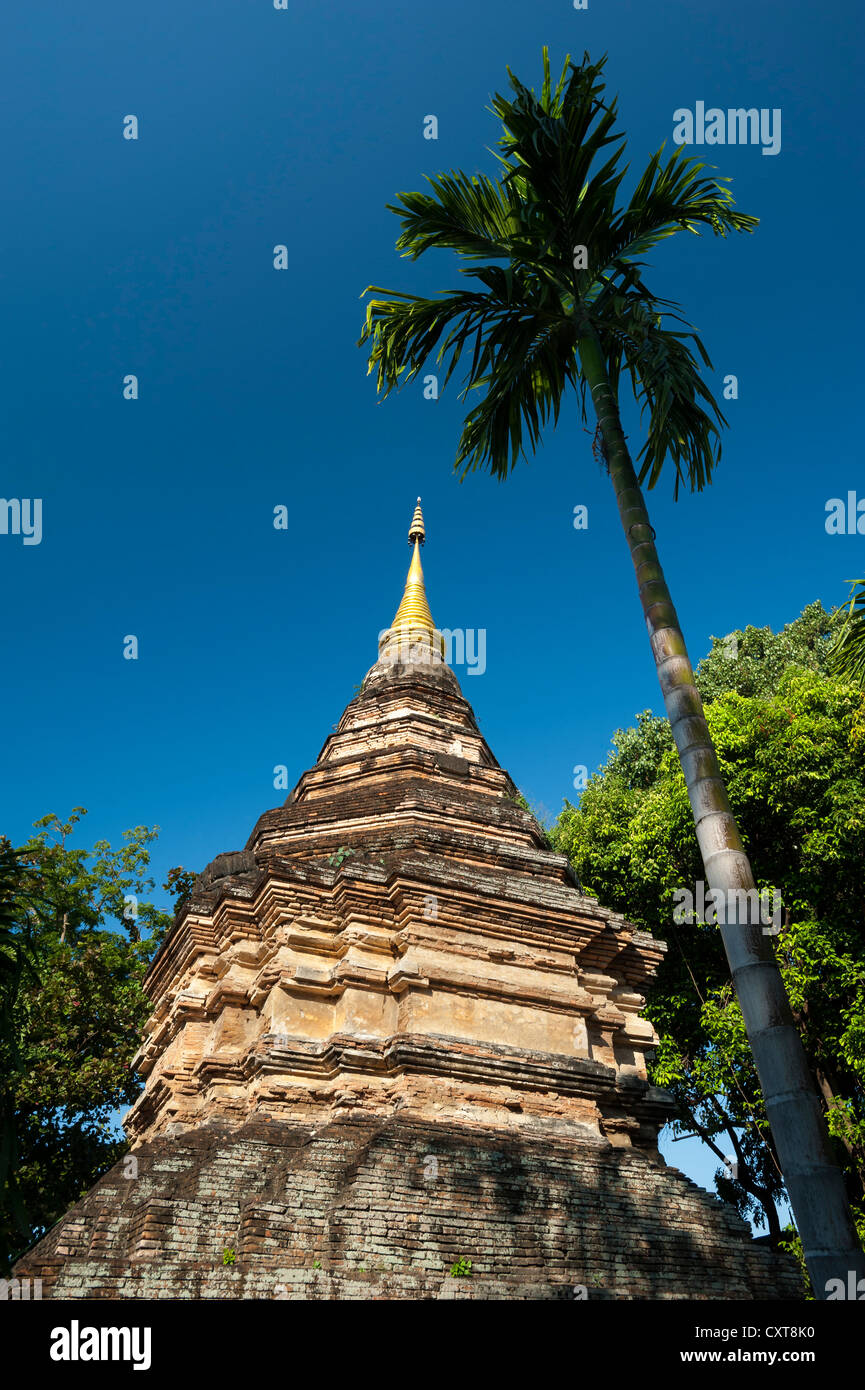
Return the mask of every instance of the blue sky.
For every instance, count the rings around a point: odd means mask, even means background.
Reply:
[[[1,825],[17,841],[42,813],[89,807],[84,836],[118,841],[128,825],[159,824],[154,870],[202,866],[220,851],[242,846],[260,811],[284,799],[273,787],[273,766],[286,764],[291,785],[311,762],[375,656],[377,633],[393,616],[410,554],[404,540],[415,496],[425,499],[427,592],[439,626],[487,631],[484,675],[458,674],[494,752],[532,802],[552,816],[573,793],[573,766],[603,762],[612,731],[661,701],[610,484],[599,470],[574,406],[535,458],[501,485],[480,474],[460,485],[451,469],[463,411],[454,388],[428,402],[419,384],[379,404],[357,343],[366,284],[425,291],[457,282],[449,259],[430,255],[413,267],[393,250],[398,224],[384,204],[441,168],[490,168],[497,125],[485,109],[510,65],[525,82],[537,82],[544,42],[557,68],[566,54],[605,53],[635,171],[672,132],[676,108],[749,106],[782,110],[781,153],[765,157],[758,146],[713,146],[710,159],[733,178],[738,206],[762,219],[757,234],[729,241],[681,236],[654,257],[658,290],[683,302],[713,356],[715,389],[729,372],[740,381],[716,481],[708,492],[673,503],[670,479],[648,496],[663,561],[694,661],[716,636],[748,623],[782,626],[815,597],[833,605],[863,568],[863,537],[826,535],[825,502],[865,484],[857,443],[861,356],[850,249],[861,214],[860,95],[849,56],[862,46],[861,8],[845,0],[826,18],[809,6],[591,0],[585,12],[562,0],[317,5],[250,0],[126,7],[95,0],[83,10],[53,1],[7,15],[0,87],[5,146],[2,496],[43,499],[42,544],[0,534],[4,741]],[[125,374],[139,376],[139,400],[122,400]],[[123,116],[138,115],[139,140],[122,139]],[[273,270],[274,245],[288,246],[289,270]],[[122,659],[125,635],[139,637],[139,660]],[[589,507],[589,529],[574,531],[574,505]],[[439,140],[423,139],[423,118],[438,116]],[[288,529],[273,530],[273,508],[288,506]],[[638,417],[625,416],[632,443],[641,441]]]

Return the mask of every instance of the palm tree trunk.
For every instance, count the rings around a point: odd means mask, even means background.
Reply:
[[[849,1270],[859,1279],[865,1277],[865,1258],[850,1214],[842,1173],[835,1163],[820,1106],[772,946],[760,923],[749,920],[751,900],[735,893],[756,886],[730,806],[682,634],[654,543],[655,537],[621,425],[616,397],[609,382],[603,351],[591,329],[579,339],[578,350],[583,373],[589,385],[604,444],[605,454],[634,568],[665,705],[686,782],[708,886],[724,892],[727,909],[721,927],[722,938],[762,1090],[768,1118],[816,1298],[827,1298],[827,1280],[840,1279],[847,1290]]]

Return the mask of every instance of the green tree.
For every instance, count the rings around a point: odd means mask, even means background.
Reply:
[[[828,613],[818,601],[806,606],[801,615],[776,634],[769,627],[757,628],[750,626],[731,633],[723,639],[713,638],[711,651],[698,665],[696,681],[704,704],[727,692],[734,691],[741,695],[769,696],[774,693],[781,677],[790,665],[826,673],[830,668],[832,639],[838,632],[843,618],[840,612]]]
[[[141,1086],[130,1067],[150,1008],[141,986],[148,964],[172,918],[143,899],[154,886],[146,874],[156,830],[140,826],[124,833],[124,845],[116,850],[101,840],[91,850],[70,847],[69,839],[85,811],[77,806],[66,821],[52,814],[36,822],[34,835],[16,851],[7,839],[0,844],[0,1177],[0,1256],[5,1267],[58,1219],[127,1148],[117,1133],[113,1115],[137,1096]]]
[[[19,861],[11,842],[5,836],[0,838],[0,1066],[0,1189],[9,1218],[18,1229],[23,1229],[25,1219],[19,1195],[10,1177],[13,1172],[16,1153],[13,1079],[20,1076],[22,1067],[14,1009],[24,977],[38,979],[33,960],[33,933],[29,920],[19,921],[17,906],[26,871]]]
[[[456,458],[457,469],[483,468],[504,479],[528,446],[537,447],[545,423],[557,421],[568,387],[577,393],[585,421],[587,397],[592,399],[600,450],[612,483],[634,570],[672,733],[682,763],[706,876],[714,890],[751,889],[754,877],[727,796],[677,615],[664,577],[640,484],[654,487],[669,460],[675,488],[703,489],[720,456],[721,411],[700,373],[710,362],[702,342],[674,302],[657,295],[646,281],[644,256],[679,231],[720,235],[754,230],[756,219],[735,210],[727,179],[715,178],[681,146],[673,155],[653,154],[626,204],[619,204],[625,137],[616,131],[616,103],[604,101],[603,62],[566,63],[554,87],[545,48],[540,96],[508,72],[513,96],[495,95],[491,108],[502,124],[499,178],[454,171],[429,179],[430,192],[404,193],[392,208],[403,226],[396,247],[413,260],[435,247],[456,252],[474,286],[427,297],[372,287],[361,343],[370,343],[370,366],[384,395],[413,379],[433,353],[446,364],[445,385],[468,349],[465,389],[481,396],[464,423]],[[735,913],[720,928],[793,1207],[798,1216],[816,1288],[854,1268],[865,1277],[865,1264],[770,941],[748,915]],[[624,373],[647,422],[638,475],[628,449],[619,413],[619,393]]]
[[[771,939],[860,1230],[865,1231],[865,941],[862,928],[861,867],[865,853],[865,697],[859,689],[829,675],[830,637],[840,621],[814,603],[780,633],[749,627],[717,642],[697,670],[697,680],[730,799],[759,882],[779,908]],[[668,938],[669,952],[651,989],[647,1011],[661,1038],[651,1072],[653,1081],[670,1089],[678,1104],[677,1131],[699,1134],[720,1159],[735,1162],[716,1173],[717,1190],[744,1214],[754,1213],[777,1243],[781,1235],[774,1202],[783,1192],[782,1176],[739,1006],[731,990],[717,927],[705,919],[682,922],[676,899],[682,888],[693,888],[702,871],[685,785],[667,722],[645,712],[634,729],[616,731],[613,752],[602,771],[591,778],[578,807],[567,805],[551,835],[556,848],[569,856],[586,889],[645,928]]]

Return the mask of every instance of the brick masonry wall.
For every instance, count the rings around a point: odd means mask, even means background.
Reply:
[[[634,1150],[563,1140],[540,1128],[515,1134],[416,1121],[358,1116],[316,1127],[279,1122],[253,1123],[234,1131],[212,1125],[147,1142],[136,1150],[137,1176],[125,1177],[131,1160],[120,1161],[16,1266],[16,1275],[43,1278],[43,1298],[224,1298],[268,1299],[463,1298],[572,1299],[583,1285],[588,1299],[796,1299],[802,1292],[794,1263],[756,1244],[739,1216],[679,1173]],[[471,1279],[449,1278],[451,1265],[461,1257],[472,1261]],[[226,1249],[234,1251],[235,1263],[223,1266]]]

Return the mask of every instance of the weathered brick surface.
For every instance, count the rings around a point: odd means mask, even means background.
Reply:
[[[161,1136],[137,1149],[138,1177],[125,1179],[121,1162],[17,1265],[16,1275],[42,1278],[44,1298],[406,1298],[573,1299],[575,1285],[585,1285],[589,1298],[789,1299],[801,1295],[795,1266],[753,1243],[739,1216],[678,1173],[633,1150],[560,1139],[548,1133],[497,1134],[393,1118],[384,1122],[358,1116],[317,1128],[280,1122],[251,1124],[238,1131],[208,1126],[176,1136]],[[460,1256],[472,1260],[472,1279],[453,1280],[448,1270]],[[222,1265],[226,1248],[235,1251],[235,1265]]]
[[[647,1082],[646,1053],[657,1039],[642,1012],[646,987],[666,947],[581,892],[565,857],[551,853],[538,824],[517,804],[515,787],[487,745],[450,669],[421,661],[412,667],[376,665],[286,804],[261,816],[244,850],[218,855],[203,871],[147,975],[153,1010],[136,1064],[146,1087],[125,1120],[134,1143],[219,1117],[237,1125],[260,1115],[298,1123],[326,1123],[348,1102],[377,1117],[403,1112],[500,1127],[554,1118],[579,1136],[586,1127],[618,1144],[651,1148],[672,1107],[668,1096]]]

